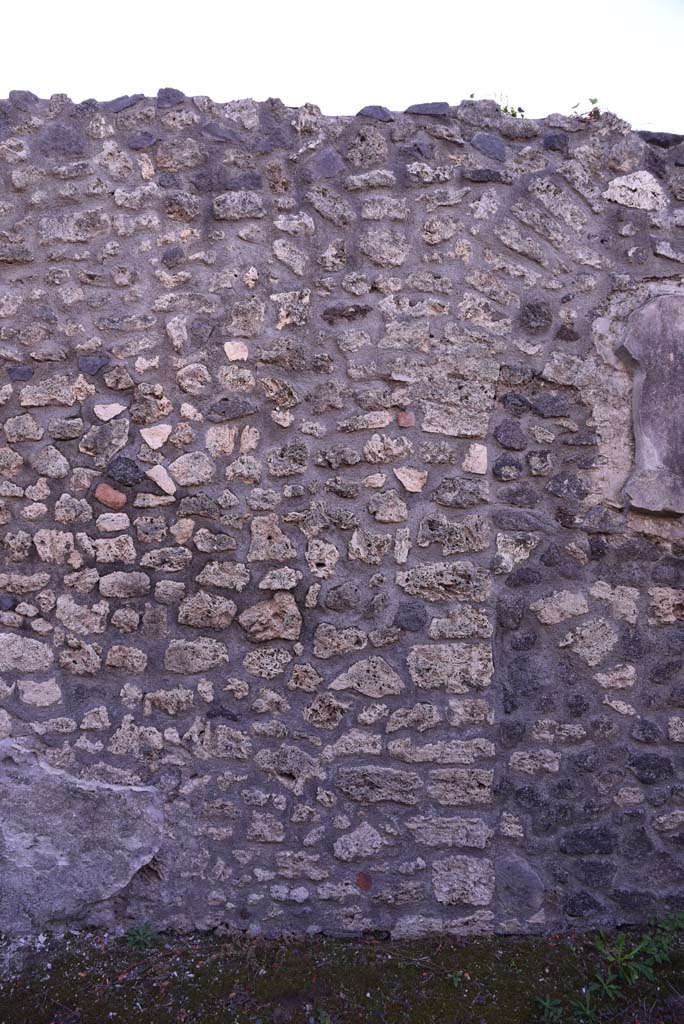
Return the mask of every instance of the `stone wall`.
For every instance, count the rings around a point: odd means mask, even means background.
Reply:
[[[684,406],[684,148],[681,137],[636,133],[610,113],[532,121],[507,117],[491,101],[420,105],[400,115],[372,106],[355,117],[324,117],[314,105],[290,110],[277,101],[219,103],[166,89],[155,99],[128,96],[106,104],[16,93],[0,105],[0,739],[0,931],[149,920],[176,929],[225,926],[273,933],[390,931],[395,937],[432,932],[530,931],[633,921],[682,904],[684,689]]]

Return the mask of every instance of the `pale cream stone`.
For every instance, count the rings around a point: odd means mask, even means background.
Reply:
[[[156,465],[146,471],[146,475],[157,484],[163,492],[169,495],[175,494],[176,490],[176,485],[171,478],[167,470],[161,465]]]
[[[620,664],[609,669],[605,672],[599,672],[594,674],[594,678],[600,685],[603,689],[615,689],[619,690],[632,688],[636,680],[636,671],[634,665],[624,664]]]
[[[393,469],[394,474],[408,492],[413,493],[420,493],[423,489],[427,481],[428,475],[428,471],[421,471],[408,467],[398,467]]]
[[[225,424],[212,425],[207,429],[205,440],[206,448],[212,456],[228,455],[232,453],[234,449],[238,431],[238,427]]]
[[[185,402],[180,405],[180,414],[183,419],[199,422],[203,421],[203,416],[192,403]]]
[[[488,466],[488,455],[486,446],[477,443],[470,445],[464,457],[462,464],[463,471],[479,475],[486,475]]]
[[[257,449],[260,441],[260,433],[258,428],[247,426],[243,428],[240,440],[240,453],[244,455]]]
[[[521,820],[516,816],[505,811],[501,816],[499,827],[500,834],[511,838],[524,838],[524,829]]]
[[[382,473],[374,473],[376,474],[371,474],[364,478],[362,482],[365,487],[373,489],[378,489],[383,487],[386,482],[386,475]]]
[[[558,643],[561,648],[568,646],[590,667],[595,667],[608,655],[618,641],[618,636],[611,624],[600,618],[585,622],[569,633]]]
[[[167,440],[173,430],[170,424],[156,424],[149,427],[141,428],[140,433],[144,441],[151,449],[156,450],[160,449]]]
[[[684,810],[676,809],[665,814],[659,816],[655,819],[654,824],[655,829],[659,831],[671,831],[684,825]]]
[[[664,209],[667,205],[667,198],[659,182],[649,171],[639,170],[632,173],[614,178],[608,183],[608,187],[602,194],[603,198],[615,203],[632,208],[654,211]]]
[[[561,754],[546,748],[538,750],[516,751],[511,755],[509,762],[513,770],[532,775],[541,772],[555,773],[559,771],[561,762]]]
[[[294,421],[294,415],[291,411],[275,409],[271,411],[271,419],[278,425],[283,428],[291,426]]]
[[[608,602],[611,606],[615,615],[632,624],[637,622],[639,613],[637,603],[639,592],[636,588],[620,585],[613,588],[605,581],[599,580],[590,589],[591,597]]]
[[[120,403],[111,403],[109,404],[98,404],[94,405],[93,410],[95,414],[101,421],[106,422],[114,418],[126,410],[127,406]]]
[[[188,518],[179,518],[170,528],[170,532],[178,544],[182,545],[188,542],[192,536],[196,525],[195,520]]]
[[[624,701],[610,697],[606,695],[603,700],[603,704],[609,707],[620,715],[627,716],[632,716],[636,715],[636,710],[632,705]]]
[[[55,679],[52,678],[44,681],[26,680],[19,680],[17,684],[19,693],[19,698],[22,703],[36,707],[47,707],[62,701],[62,692]]]
[[[637,806],[644,802],[644,794],[638,787],[621,787],[617,792],[613,799],[617,806],[624,807]]]
[[[558,591],[547,597],[532,603],[530,607],[541,623],[546,625],[557,624],[575,616],[586,614],[589,610],[585,596],[568,591]]]
[[[112,512],[101,514],[96,521],[97,528],[102,532],[115,532],[125,530],[130,527],[130,519],[127,513],[121,513]]]
[[[673,742],[680,743],[684,743],[684,718],[677,716],[669,718],[668,725],[668,738]]]

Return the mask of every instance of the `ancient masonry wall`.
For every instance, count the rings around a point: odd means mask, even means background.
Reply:
[[[684,529],[684,289],[684,148],[681,137],[636,133],[612,114],[526,120],[503,116],[494,102],[419,105],[400,115],[372,106],[353,117],[324,117],[314,105],[290,110],[277,101],[219,103],[163,89],[157,97],[81,103],[14,92],[0,109],[0,930],[10,933],[83,924],[249,929],[255,932],[422,933],[545,930],[639,920],[684,904]]]

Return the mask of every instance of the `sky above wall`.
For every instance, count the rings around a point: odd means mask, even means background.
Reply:
[[[680,54],[684,43],[684,0],[574,0],[568,4],[547,0],[434,0],[422,3],[398,0],[259,0],[237,3],[227,0],[182,5],[175,0],[119,0],[111,6],[89,0],[39,1],[3,11],[3,53],[0,68],[0,94],[25,88],[44,97],[61,91],[78,101],[91,97],[104,100],[126,93],[154,94],[161,85],[221,101],[250,97],[260,100],[276,95],[290,106],[313,101],[327,114],[352,114],[370,102],[402,110],[411,103],[440,100],[456,103],[472,94],[523,108],[529,117],[588,110],[591,97],[638,128],[684,133]]]

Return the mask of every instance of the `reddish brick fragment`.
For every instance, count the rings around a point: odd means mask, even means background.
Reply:
[[[123,493],[110,486],[109,484],[102,482],[97,485],[95,492],[95,498],[102,504],[114,510],[120,510],[127,504],[127,496]]]
[[[356,878],[356,884],[360,891],[368,892],[372,887],[372,879],[365,871],[358,871]]]

